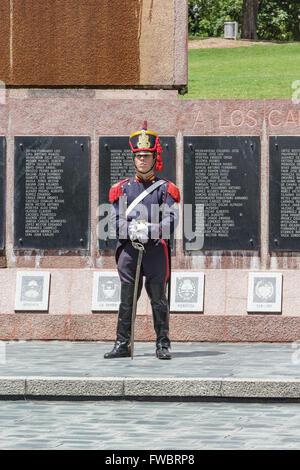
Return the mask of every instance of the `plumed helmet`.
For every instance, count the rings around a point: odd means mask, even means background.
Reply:
[[[156,158],[155,171],[161,171],[163,167],[162,156],[161,158],[162,149],[160,144],[160,140],[156,133],[147,130],[147,121],[144,121],[142,128],[140,131],[132,133],[129,137],[129,143],[132,151],[134,155],[140,152],[146,153],[144,152],[155,154]]]

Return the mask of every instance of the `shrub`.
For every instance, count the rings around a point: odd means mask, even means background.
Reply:
[[[242,8],[243,0],[189,0],[189,33],[194,36],[205,37],[218,37],[223,36],[225,21],[237,21],[241,28],[242,20]],[[259,39],[272,40],[300,40],[299,19],[300,10],[299,3],[294,1],[280,0],[260,0],[259,4],[258,23],[257,31]]]

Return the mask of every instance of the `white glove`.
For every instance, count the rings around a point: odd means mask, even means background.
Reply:
[[[137,223],[135,219],[133,219],[130,223],[128,227],[129,238],[133,241],[137,239],[136,232],[137,234]]]
[[[138,241],[144,244],[148,242],[148,225],[146,224],[138,224],[138,228],[137,235]]]
[[[142,243],[147,243],[148,241],[148,223],[144,221],[138,221],[134,218],[130,223],[128,229],[129,237],[131,241],[133,241],[137,240]]]

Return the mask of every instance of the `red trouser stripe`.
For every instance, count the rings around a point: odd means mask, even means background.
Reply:
[[[165,281],[166,283],[169,277],[169,259],[168,248],[165,241],[162,238],[161,240],[162,244],[163,244],[165,256],[166,256],[166,261],[167,265],[166,266],[166,274]]]

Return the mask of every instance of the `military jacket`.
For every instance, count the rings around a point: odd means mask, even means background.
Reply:
[[[178,223],[179,213],[178,204],[180,201],[180,194],[178,188],[171,182],[166,179],[157,177],[155,174],[145,182],[137,176],[125,179],[112,186],[109,193],[109,200],[113,205],[112,218],[112,222],[115,228],[118,240],[117,249],[129,240],[128,231],[128,226],[133,219],[140,221],[144,221],[148,223],[148,229],[149,243],[155,243],[160,239],[169,241]],[[126,216],[126,210],[135,199],[146,189],[150,187],[159,180],[164,182],[161,185],[148,195],[131,211]]]

